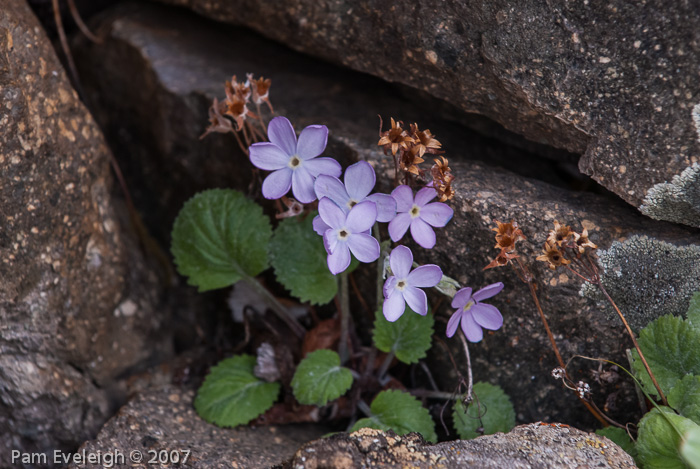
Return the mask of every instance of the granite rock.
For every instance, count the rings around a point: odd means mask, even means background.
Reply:
[[[152,467],[223,468],[267,468],[281,463],[292,456],[294,452],[300,445],[323,435],[328,430],[321,426],[306,424],[301,425],[224,428],[220,428],[206,422],[199,417],[193,407],[194,392],[173,385],[166,385],[145,390],[137,394],[104,426],[95,439],[84,443],[78,450],[78,454],[101,454],[109,453],[123,455],[117,467],[141,467],[145,465]],[[69,468],[104,467],[101,463],[73,463]]]
[[[345,164],[362,158],[375,164],[381,190],[388,190],[393,175],[388,158],[377,148],[377,113],[429,127],[442,141],[456,178],[455,218],[446,229],[438,231],[438,245],[433,251],[415,250],[418,262],[434,262],[463,284],[477,288],[500,280],[506,284],[506,290],[492,301],[504,314],[504,328],[471,348],[476,379],[498,383],[513,397],[519,423],[541,420],[560,421],[591,429],[597,424],[573,395],[549,376],[556,362],[527,288],[510,269],[482,270],[494,256],[493,221],[517,220],[529,240],[518,247],[538,279],[540,299],[566,361],[575,354],[621,360],[630,344],[621,325],[601,312],[594,301],[579,296],[580,283],[570,274],[549,271],[543,264],[534,261],[554,220],[588,229],[592,240],[603,248],[637,233],[680,245],[699,243],[700,239],[692,230],[648,219],[618,198],[603,194],[571,191],[555,170],[551,161],[478,135],[435,112],[440,107],[420,106],[379,80],[314,61],[234,27],[210,23],[164,7],[128,4],[103,16],[94,27],[106,40],[98,47],[79,40],[75,48],[88,93],[94,97],[95,112],[118,149],[119,157],[130,163],[134,188],[155,196],[145,198],[144,208],[157,219],[164,240],[183,201],[203,187],[227,186],[248,190],[250,166],[230,135],[214,135],[198,141],[207,123],[207,108],[213,97],[222,97],[223,82],[233,74],[243,76],[247,71],[273,79],[271,98],[279,114],[287,115],[299,130],[306,124],[326,123],[330,130],[327,155],[338,157]],[[637,406],[632,385],[622,382],[611,388],[594,388],[601,407],[613,393],[613,417],[630,418]],[[458,380],[443,349],[437,346],[431,354],[436,377],[444,389],[452,390]],[[587,370],[598,365],[578,361],[572,368],[578,379],[591,380]],[[372,317],[355,317],[360,330],[371,330]],[[447,342],[462,368],[459,343],[455,340]],[[375,291],[369,283],[362,291]],[[443,307],[440,316],[450,312]]]
[[[397,83],[402,83],[453,103],[465,111],[479,113],[530,139],[581,154],[579,169],[651,217],[700,227],[700,208],[694,204],[679,221],[676,198],[661,189],[699,160],[700,144],[696,139],[691,111],[698,103],[697,65],[700,61],[700,18],[693,3],[668,3],[661,0],[645,0],[632,5],[622,0],[607,2],[578,2],[500,1],[487,2],[397,1],[237,0],[159,0],[171,4],[184,6],[218,21],[244,25],[290,47]],[[693,187],[679,187],[681,198],[698,199]]]
[[[589,434],[573,428],[531,424],[517,427],[507,434],[499,433],[470,440],[449,441],[432,445],[426,444],[418,434],[413,433],[399,437],[395,433],[366,428],[350,434],[340,434],[308,443],[300,448],[283,467],[287,469],[315,468],[396,467],[428,468],[477,467],[486,469],[513,468],[551,468],[572,467],[635,468],[634,460],[619,447],[606,438],[593,434]]]
[[[109,170],[109,151],[98,127],[73,90],[49,42],[25,1],[9,0],[1,2],[0,15],[0,175],[0,213],[3,221],[0,227],[0,365],[0,466],[8,467],[11,449],[36,452],[73,448],[96,432],[109,415],[113,404],[120,399],[118,380],[147,361],[169,353],[172,344],[166,326],[167,311],[156,308],[159,302],[159,281],[152,267],[147,266],[121,204],[111,196],[112,181]]]

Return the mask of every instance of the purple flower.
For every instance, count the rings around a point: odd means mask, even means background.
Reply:
[[[320,175],[316,180],[314,186],[316,194],[319,199],[327,197],[337,204],[346,214],[352,207],[361,202],[369,200],[375,203],[377,208],[377,222],[388,222],[393,219],[396,214],[396,202],[393,197],[386,194],[370,194],[375,185],[376,179],[373,167],[364,160],[347,167],[344,177],[345,185],[338,178],[326,175]],[[315,231],[322,236],[328,228],[320,217],[316,217],[313,222]]]
[[[380,256],[380,247],[378,241],[367,233],[375,222],[377,214],[376,205],[370,201],[362,202],[356,205],[346,214],[334,203],[329,199],[325,197],[319,201],[319,212],[322,219],[329,227],[324,234],[324,243],[328,256],[327,261],[330,272],[335,275],[347,269],[351,260],[350,251],[360,261],[366,263],[375,261]]]
[[[418,191],[414,198],[410,186],[402,185],[393,190],[391,195],[397,201],[397,215],[389,224],[389,233],[392,240],[396,242],[402,238],[410,226],[412,237],[419,245],[427,249],[434,247],[436,243],[435,233],[431,227],[443,227],[449,222],[453,215],[453,209],[441,202],[427,203],[437,196],[435,189],[429,187],[425,187]]]
[[[474,342],[482,341],[483,335],[482,327],[493,331],[499,329],[503,323],[502,315],[496,307],[488,304],[480,303],[480,301],[493,297],[501,291],[504,287],[503,283],[499,282],[487,286],[481,289],[472,295],[472,288],[463,288],[456,293],[452,302],[452,307],[457,309],[448,322],[446,333],[447,337],[452,337],[455,333],[460,322],[462,330],[469,341]]]
[[[384,296],[383,313],[388,321],[394,322],[405,312],[405,303],[415,312],[422,315],[426,315],[428,310],[426,293],[419,288],[435,287],[442,279],[442,270],[436,265],[430,264],[417,267],[412,272],[413,256],[409,248],[404,246],[398,246],[391,252],[389,260],[393,275],[387,279],[384,285]]]
[[[271,120],[268,127],[269,142],[256,143],[250,146],[250,160],[256,167],[273,172],[267,176],[263,183],[262,190],[263,195],[269,199],[277,199],[285,195],[291,187],[295,198],[300,202],[305,203],[313,202],[316,198],[313,185],[315,178],[322,174],[337,176],[341,175],[341,165],[332,158],[315,158],[325,150],[327,142],[328,130],[326,126],[320,125],[311,125],[302,130],[298,140],[291,124],[287,118],[280,116]]]

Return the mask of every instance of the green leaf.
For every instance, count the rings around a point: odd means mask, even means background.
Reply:
[[[375,314],[376,318],[374,323],[373,338],[376,347],[381,351],[387,353],[393,351],[398,359],[406,364],[415,363],[426,356],[426,351],[430,348],[432,339],[434,320],[430,312],[425,316],[418,315],[407,306],[404,314],[396,321],[392,323],[387,320],[381,311]]]
[[[596,430],[596,434],[607,438],[616,444],[636,460],[637,457],[637,452],[634,441],[630,437],[626,430],[618,427],[609,426],[605,428]]]
[[[367,427],[386,431],[390,429],[399,435],[403,435],[410,432],[418,432],[428,441],[437,442],[434,423],[427,409],[422,406],[419,400],[405,392],[394,390],[388,390],[379,393],[370,406],[372,417],[358,420],[352,428],[351,432]]]
[[[314,212],[303,220],[299,217],[289,218],[283,220],[274,232],[270,245],[270,260],[278,281],[302,302],[309,301],[313,304],[325,304],[331,301],[337,293],[338,287],[336,277],[329,271],[327,263],[327,256],[322,237],[314,232],[312,223]]]
[[[691,298],[688,310],[686,315],[687,319],[692,325],[696,329],[700,330],[700,292],[695,292]]]
[[[509,432],[515,425],[515,411],[509,398],[499,386],[483,382],[478,382],[473,387],[475,398],[466,410],[461,400],[456,402],[453,409],[453,423],[461,439],[472,439],[482,435],[476,431],[479,427],[483,427],[483,434],[487,435],[499,432]]]
[[[696,428],[689,431],[685,434],[683,443],[681,445],[680,452],[682,457],[689,467],[693,469],[700,469],[700,428]]]
[[[688,374],[700,375],[700,332],[692,327],[690,323],[678,317],[669,315],[657,318],[642,330],[638,341],[649,365],[664,393],[668,394],[678,381]],[[632,367],[646,390],[649,394],[657,395],[656,390],[636,350],[631,351],[633,359]]]
[[[344,394],[352,386],[353,378],[350,370],[340,366],[340,357],[336,352],[322,348],[309,354],[299,363],[291,383],[295,397],[301,404],[322,406]]]
[[[189,277],[189,284],[199,287],[200,292],[230,286],[246,275],[255,276],[267,268],[267,252],[271,231],[269,220],[263,214],[260,206],[247,199],[239,192],[232,190],[213,189],[197,194],[184,205],[174,224],[171,249],[180,273]]]
[[[692,430],[696,430],[700,427],[689,419],[675,414],[669,407],[662,407],[653,409],[643,417],[639,424],[639,428],[637,444],[638,457],[641,467],[656,468],[680,469],[686,467],[679,453],[681,436]]]
[[[269,383],[257,378],[254,374],[256,358],[249,355],[238,355],[231,358],[223,360],[213,367],[200,388],[194,402],[195,408],[200,416],[206,421],[225,427],[231,427],[247,423],[267,411],[274,403],[277,398],[280,388],[280,383]]]
[[[689,375],[680,380],[667,395],[668,402],[670,406],[683,416],[692,420],[696,423],[700,425],[700,376]]]

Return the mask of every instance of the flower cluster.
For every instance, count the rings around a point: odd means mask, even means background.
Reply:
[[[580,259],[582,255],[597,249],[597,246],[590,241],[588,237],[588,231],[584,228],[582,232],[578,233],[574,231],[568,226],[562,225],[556,220],[554,223],[554,229],[550,231],[544,245],[543,254],[537,257],[537,260],[547,262],[550,269],[555,270],[557,267],[570,265],[572,261]]]
[[[426,153],[434,155],[440,155],[444,153],[441,149],[442,145],[428,129],[421,131],[415,123],[409,125],[409,130],[403,129],[403,122],[391,119],[391,129],[382,132],[380,122],[380,139],[377,144],[382,147],[386,154],[391,153],[395,160],[397,171],[403,171],[407,176],[423,177],[428,171],[420,169],[419,165],[425,161],[424,157]],[[435,163],[429,172],[432,178],[429,185],[435,189],[437,196],[441,203],[454,198],[454,191],[451,186],[454,177],[451,172],[446,158],[434,159]]]
[[[312,125],[303,129],[298,138],[289,120],[284,117],[276,117],[270,121],[267,131],[269,142],[253,143],[249,149],[250,160],[257,168],[271,172],[263,181],[262,194],[269,199],[281,199],[291,190],[298,202],[309,204],[318,199],[318,214],[313,221],[313,228],[323,239],[329,271],[335,275],[347,270],[353,256],[361,262],[368,263],[377,260],[381,254],[378,240],[371,235],[372,226],[377,222],[387,223],[391,240],[398,243],[409,230],[415,242],[426,249],[432,249],[437,242],[433,228],[445,226],[453,217],[453,209],[441,202],[432,202],[437,197],[447,201],[454,193],[449,186],[453,178],[444,156],[435,162],[432,183],[415,193],[409,185],[399,185],[390,194],[372,193],[376,182],[375,170],[368,162],[361,161],[348,167],[341,182],[341,167],[334,159],[318,157],[325,151],[329,130],[323,125]],[[418,314],[425,315],[428,310],[426,293],[421,289],[437,286],[444,276],[438,265],[428,264],[413,269],[413,254],[408,247],[400,245],[391,251],[389,258],[391,273],[384,285],[383,315],[392,323],[404,314],[406,305]],[[483,336],[482,328],[496,330],[502,326],[502,317],[495,307],[479,302],[497,294],[503,287],[502,282],[484,288],[472,295],[470,288],[460,290],[454,297],[453,307],[458,308],[448,324],[448,336],[453,336],[459,323],[469,341],[478,342]],[[382,138],[389,149],[400,154],[403,168],[411,173],[426,152],[436,154],[441,145],[428,130],[420,131],[415,123],[408,134],[392,118],[392,128]],[[523,234],[517,228],[500,234],[503,244],[508,239],[518,240]],[[243,92],[231,85],[232,93]],[[293,210],[282,215],[289,216],[300,210]]]

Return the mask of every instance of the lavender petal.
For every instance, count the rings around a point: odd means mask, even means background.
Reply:
[[[394,276],[390,276],[385,282],[383,288],[383,292],[384,298],[388,298],[393,292],[397,283],[397,278]]]
[[[405,300],[409,307],[415,312],[419,314],[424,316],[427,314],[428,308],[427,297],[424,291],[418,288],[409,285],[404,289],[403,294]]]
[[[347,217],[347,226],[350,231],[354,233],[360,233],[365,232],[370,229],[376,220],[377,212],[376,205],[370,201],[366,201],[355,205],[350,211]]]
[[[334,276],[346,270],[350,264],[351,258],[349,250],[346,243],[338,243],[336,248],[334,252],[328,255],[327,259],[327,263],[330,271]]]
[[[318,235],[323,236],[327,230],[331,228],[331,227],[324,222],[320,215],[318,215],[313,219],[312,224],[314,230]]]
[[[250,156],[250,160],[253,165],[260,169],[271,171],[278,170],[288,166],[289,156],[280,147],[273,143],[269,142],[262,142],[260,143],[255,143],[249,147]]]
[[[411,224],[412,219],[409,213],[398,213],[389,224],[388,228],[390,236],[393,242],[398,242],[403,237]]]
[[[452,308],[461,308],[465,306],[471,299],[472,295],[472,287],[467,287],[459,290],[455,295],[451,304]]]
[[[434,198],[438,195],[434,188],[429,187],[425,187],[420,190],[416,194],[414,203],[420,207],[424,206]]]
[[[342,182],[338,178],[322,174],[317,177],[314,183],[314,190],[319,200],[324,197],[329,198],[346,213],[349,211],[347,203],[350,198]]]
[[[412,267],[413,257],[411,250],[407,247],[402,245],[393,249],[389,258],[392,271],[394,275],[399,279],[403,279],[407,278]]]
[[[419,245],[426,249],[430,249],[434,247],[436,243],[436,235],[432,228],[420,218],[414,218],[410,225],[412,237]]]
[[[347,243],[349,248],[352,253],[360,262],[369,263],[377,260],[380,254],[380,246],[377,240],[371,236],[366,234],[354,234],[349,237]]]
[[[376,180],[376,176],[373,168],[367,161],[360,161],[348,167],[345,172],[344,180],[349,196],[356,201],[361,201],[367,197],[374,187]]]
[[[319,209],[319,213],[323,221],[329,226],[334,229],[340,229],[345,227],[346,221],[346,215],[333,201],[325,197],[320,199],[318,209]]]
[[[476,323],[482,327],[491,330],[498,330],[503,324],[503,318],[499,310],[495,306],[481,303],[476,303],[471,309],[472,315]]]
[[[263,182],[262,189],[263,196],[268,199],[278,199],[287,194],[288,193],[292,183],[292,170],[288,168],[284,168],[273,172],[268,175]]]
[[[454,212],[452,208],[445,204],[440,202],[435,202],[422,207],[420,211],[420,218],[433,227],[443,227],[452,219]]]
[[[408,212],[412,207],[414,203],[413,198],[413,191],[409,186],[405,185],[400,185],[392,191],[391,196],[396,200],[397,206],[397,212]]]
[[[383,304],[383,313],[386,319],[390,322],[394,322],[400,318],[403,314],[405,310],[405,303],[403,295],[400,291],[394,290],[393,294],[386,298]]]
[[[498,282],[487,286],[481,289],[474,293],[473,297],[475,301],[482,301],[486,299],[490,298],[494,296],[503,290],[504,286],[503,282]]]
[[[322,157],[320,158],[315,158],[304,161],[304,165],[309,172],[315,177],[317,177],[323,174],[338,178],[342,172],[342,167],[334,158]]]
[[[462,316],[462,312],[459,310],[453,313],[448,322],[446,330],[446,336],[449,338],[453,337],[460,323]]]
[[[303,204],[310,203],[317,199],[314,190],[314,178],[308,170],[303,165],[293,170],[292,176],[292,191],[296,199]]]
[[[391,221],[396,215],[396,200],[390,195],[379,193],[369,195],[366,199],[375,203],[377,207],[377,221],[385,223]]]
[[[483,331],[481,327],[475,322],[472,316],[469,312],[465,312],[462,316],[461,325],[462,330],[469,341],[475,343],[481,341],[483,337]]]
[[[268,126],[268,136],[270,141],[279,147],[290,157],[297,153],[297,138],[291,123],[286,117],[278,116],[271,120]]]
[[[327,144],[328,128],[324,125],[311,125],[301,131],[298,142],[296,146],[296,153],[302,160],[306,160],[314,158],[320,155],[325,149]]]
[[[407,281],[411,286],[423,288],[427,288],[436,286],[442,278],[443,274],[441,270],[437,265],[431,264],[416,267],[407,277]]]

